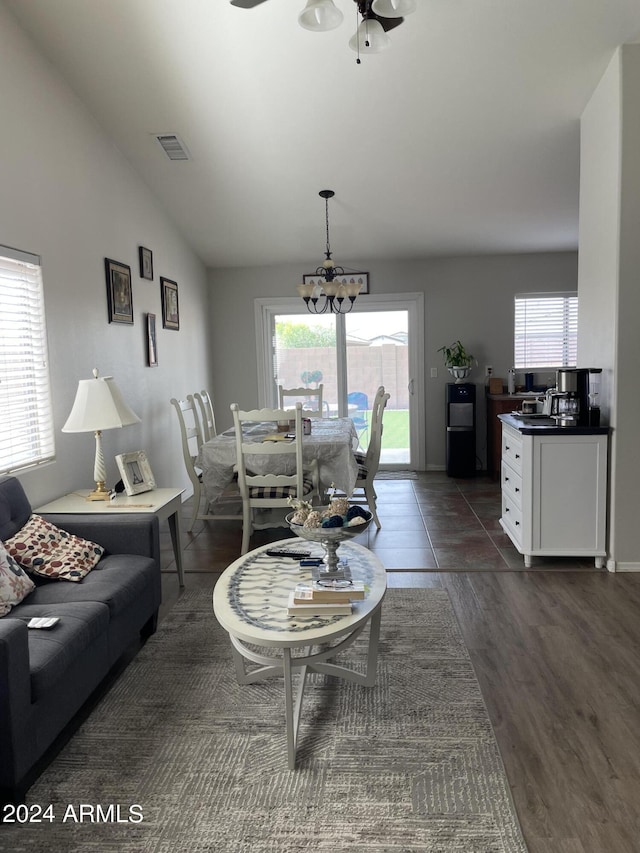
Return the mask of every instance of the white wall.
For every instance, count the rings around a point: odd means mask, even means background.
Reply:
[[[484,391],[484,364],[492,364],[495,376],[506,377],[513,360],[513,295],[518,292],[576,289],[577,285],[577,253],[559,253],[461,257],[399,262],[383,261],[364,263],[361,268],[370,270],[370,291],[384,293],[424,292],[425,296],[425,315],[427,468],[443,468],[445,464],[444,387],[449,378],[437,348],[459,338],[478,359],[479,365],[470,379],[479,384],[478,437],[478,455],[486,463]],[[291,265],[264,268],[218,269],[209,272],[212,299],[210,323],[216,409],[219,430],[231,424],[229,404],[236,401],[245,406],[256,405],[257,383],[253,300],[258,297],[292,296],[302,273],[317,266],[317,261],[309,263],[307,270]],[[430,379],[430,367],[438,367],[438,379]],[[366,295],[356,302],[366,308]],[[355,267],[356,261],[337,258]]]
[[[580,250],[579,274],[580,322],[579,356],[583,363],[601,364],[605,369],[605,413],[612,428],[610,462],[609,539],[610,567],[640,569],[640,537],[638,525],[638,485],[640,481],[640,458],[637,447],[640,399],[637,393],[637,367],[640,362],[640,337],[637,332],[640,313],[640,290],[637,283],[640,264],[640,45],[625,45],[617,51],[584,112],[581,125]]]
[[[615,371],[618,306],[617,300],[619,256],[620,217],[619,213],[621,121],[619,53],[616,53],[585,110],[581,119],[581,163],[578,278],[579,282],[579,316],[578,362],[583,365],[603,367],[601,408],[604,422],[615,426]]]
[[[72,490],[92,486],[94,436],[59,432],[70,411],[79,378],[89,378],[94,367],[103,375],[113,375],[142,424],[104,433],[103,442],[110,486],[118,479],[114,454],[144,448],[159,485],[186,485],[175,416],[168,400],[211,385],[207,341],[208,296],[205,268],[159,208],[150,192],[71,91],[43,59],[9,13],[0,5],[0,237],[1,244],[42,255],[57,448],[57,462],[20,476],[33,506]],[[108,323],[104,261],[105,256],[132,266],[134,326]],[[180,332],[162,329],[159,274],[179,282]],[[157,314],[159,367],[146,367],[145,313]],[[155,274],[153,283],[139,278],[137,252],[140,244],[153,250]]]
[[[640,571],[640,531],[638,523],[638,509],[640,505],[640,455],[637,451],[640,419],[640,396],[636,391],[638,387],[638,367],[640,363],[640,289],[638,285],[640,270],[640,44],[631,44],[621,47],[622,65],[622,147],[620,217],[620,236],[617,347],[616,485],[615,502],[617,520],[614,559],[622,566],[628,565]]]

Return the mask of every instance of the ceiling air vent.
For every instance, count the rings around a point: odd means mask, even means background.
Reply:
[[[170,160],[179,161],[189,160],[190,156],[186,147],[180,138],[175,134],[166,133],[168,134],[155,134],[155,138],[164,150]]]

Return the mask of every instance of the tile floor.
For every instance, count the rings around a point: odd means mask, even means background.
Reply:
[[[524,571],[524,562],[499,525],[500,507],[500,486],[485,476],[468,479],[449,478],[444,472],[419,473],[416,479],[385,479],[377,481],[378,513],[383,527],[378,531],[373,523],[367,532],[356,539],[376,553],[389,573],[389,585],[404,587],[431,585],[427,573],[483,571],[497,572]],[[192,533],[186,533],[191,503],[186,501],[183,511],[183,556],[187,586],[194,584],[196,574],[217,575],[240,555],[241,521],[197,522]],[[536,558],[532,570],[596,570],[592,559]],[[163,578],[168,593],[177,584],[168,530],[163,529],[161,536],[163,553]],[[252,538],[251,547],[290,536],[290,532],[282,527],[264,531],[257,531]]]

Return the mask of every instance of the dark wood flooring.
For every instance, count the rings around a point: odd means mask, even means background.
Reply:
[[[530,853],[639,853],[640,845],[640,574],[612,574],[595,568],[592,560],[538,559],[530,571],[499,528],[500,487],[484,478],[457,481],[440,474],[423,474],[416,480],[380,480],[377,485],[381,532],[371,528],[362,538],[387,567],[389,587],[441,587],[448,591],[473,662],[504,761],[508,781]],[[239,555],[241,531],[240,522],[199,522],[192,534],[183,534],[187,588],[212,588],[220,572]],[[163,612],[167,612],[180,595],[167,531],[163,531]],[[255,534],[252,546],[287,537],[284,529]],[[190,514],[189,502],[184,507],[185,522]]]

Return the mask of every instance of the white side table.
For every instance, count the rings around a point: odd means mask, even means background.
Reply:
[[[180,586],[184,587],[180,526],[181,496],[184,490],[173,488],[157,488],[131,497],[123,493],[108,501],[89,501],[85,499],[91,490],[80,490],[63,496],[35,509],[35,513],[86,514],[125,514],[152,513],[158,517],[159,521],[167,520],[169,527]]]

